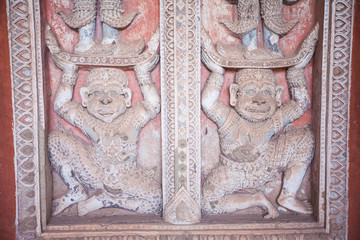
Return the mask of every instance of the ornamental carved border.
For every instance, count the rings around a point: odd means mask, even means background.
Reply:
[[[163,200],[165,219],[169,222],[180,222],[169,215],[176,210],[177,204],[181,204],[180,198],[184,198],[189,199],[188,203],[193,203],[193,206],[188,206],[192,212],[196,212],[197,216],[191,222],[196,222],[200,220],[200,176],[201,169],[200,148],[201,139],[200,114],[200,23],[199,19],[200,13],[200,1],[194,0],[162,0],[161,3],[161,60],[162,122],[162,132],[163,196]]]
[[[34,239],[40,236],[45,239],[55,239],[65,237],[69,239],[160,239],[155,233],[142,234],[137,231],[122,233],[87,232],[88,237],[72,237],[70,232],[65,235],[50,235],[42,230],[40,212],[40,155],[44,153],[43,132],[45,128],[44,116],[42,58],[43,51],[40,9],[40,0],[7,0],[9,36],[11,59],[14,120],[14,138],[17,205],[17,217],[16,222],[18,239]],[[319,184],[325,186],[325,219],[320,218],[320,222],[324,222],[325,229],[317,229],[318,233],[279,233],[282,231],[252,234],[248,231],[231,234],[219,231],[211,235],[208,230],[198,230],[196,234],[183,235],[185,230],[179,228],[179,235],[164,231],[161,239],[316,239],[327,239],[328,233],[332,239],[346,239],[348,202],[347,196],[348,162],[347,152],[348,136],[351,47],[352,26],[353,0],[325,0],[323,36],[322,81],[323,95],[321,99],[322,118],[320,139],[323,145],[320,153],[327,181]],[[174,182],[180,181],[181,173],[177,174],[173,169],[183,158],[187,168],[200,167],[200,89],[198,84],[200,76],[199,45],[200,1],[192,0],[161,0],[161,37],[162,73],[163,165],[170,171],[164,170],[164,202],[168,203],[182,187]],[[175,112],[183,106],[174,98],[180,96],[175,90],[175,84],[179,84],[189,90],[187,95],[183,96],[187,111],[185,118],[187,128],[185,130],[173,125],[175,121],[179,121],[179,112]],[[199,203],[199,182],[195,182],[196,176],[190,176],[181,181],[195,203]],[[174,28],[174,21],[184,22],[186,47],[187,51],[183,57],[181,51],[183,46],[180,40],[184,30],[180,27]],[[174,155],[177,148],[186,150],[182,155]],[[174,78],[177,73],[184,74],[184,79]],[[181,140],[183,135],[188,138],[186,144]]]

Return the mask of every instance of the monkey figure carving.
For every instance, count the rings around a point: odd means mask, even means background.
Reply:
[[[202,57],[203,63],[211,72],[202,93],[202,109],[208,117],[217,124],[220,140],[220,164],[212,170],[203,182],[202,191],[202,211],[209,214],[218,214],[229,213],[255,206],[259,206],[268,212],[264,218],[274,218],[278,216],[279,212],[263,192],[266,183],[274,179],[279,173],[283,171],[283,184],[280,196],[276,199],[279,205],[289,210],[306,214],[312,213],[311,204],[296,199],[296,194],[301,184],[314,152],[314,139],[312,130],[307,126],[297,128],[288,124],[298,118],[310,108],[310,101],[303,70],[311,56],[304,62],[287,70],[287,81],[289,88],[291,100],[282,104],[281,97],[283,90],[283,86],[277,85],[273,71],[269,69],[243,69],[238,71],[235,78],[235,83],[230,86],[230,107],[218,100],[224,79],[224,68],[214,63],[204,51]]]
[[[68,192],[57,199],[53,200],[53,215],[57,215],[72,204],[78,203],[78,212],[80,216],[104,207],[116,207],[146,214],[160,214],[162,204],[161,185],[153,179],[152,172],[136,164],[137,146],[140,130],[152,119],[156,117],[160,111],[160,97],[151,78],[150,72],[154,69],[158,61],[157,55],[136,66],[134,70],[144,99],[131,107],[131,100],[132,92],[128,86],[128,78],[125,72],[119,69],[111,68],[94,68],[88,73],[85,86],[80,89],[82,104],[72,101],[74,88],[77,78],[77,66],[59,60],[56,55],[52,55],[55,62],[63,71],[62,78],[54,103],[55,112],[68,122],[78,128],[90,138],[91,144],[86,143],[78,138],[74,134],[60,130],[55,130],[49,134],[48,143],[49,158],[53,167],[68,187]],[[92,190],[95,194],[89,197],[87,190]]]

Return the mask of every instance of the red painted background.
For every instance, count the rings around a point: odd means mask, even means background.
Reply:
[[[351,93],[350,104],[349,148],[349,210],[348,221],[349,225],[348,232],[348,240],[356,240],[360,239],[360,56],[360,1],[355,0],[354,21],[353,38],[352,61]]]
[[[137,12],[139,13],[129,27],[119,33],[120,40],[124,42],[136,42],[143,38],[148,42],[159,24],[159,0],[151,0],[147,1],[135,0],[130,1],[125,1],[124,8],[125,12]],[[157,175],[160,179],[160,174],[161,142],[160,138],[161,124],[161,119],[160,114],[141,130],[138,145],[138,161],[142,166],[150,168],[157,168]],[[56,8],[63,10],[68,11],[74,7],[71,0],[62,1],[52,0],[45,0],[46,20],[56,35],[62,48],[68,52],[72,52],[78,40],[78,33],[66,25],[59,14],[56,13]],[[53,105],[55,96],[60,83],[62,71],[58,69],[48,55],[46,62],[47,75],[48,77],[45,81],[47,85],[46,93],[49,108],[47,113],[48,127],[48,132],[58,128],[63,128],[72,132],[80,138],[87,142],[91,141],[78,129],[59,117],[53,110]],[[126,71],[129,78],[129,86],[132,91],[132,105],[143,99],[133,71]],[[74,92],[74,101],[81,102],[79,90],[85,83],[85,79],[89,69],[80,69],[79,76]],[[152,77],[160,93],[160,63],[152,73]],[[95,41],[101,41],[102,37],[101,23],[99,17],[97,17],[96,24],[96,28]]]
[[[16,214],[15,201],[15,188],[14,159],[12,129],[12,112],[11,87],[8,37],[7,22],[6,1],[0,1],[0,45],[2,49],[2,54],[0,60],[0,106],[2,111],[0,115],[0,131],[2,135],[0,139],[0,239],[15,239],[15,218]],[[360,179],[360,107],[360,66],[360,57],[360,24],[355,24],[353,36],[354,36],[352,65],[351,98],[350,107],[351,111],[350,124],[349,160],[350,164],[349,169],[349,218],[348,240],[359,240],[360,232],[360,189],[359,185]],[[360,2],[355,0],[355,23],[360,23]]]
[[[0,1],[0,44],[1,48],[0,69],[0,107],[1,111],[0,116],[0,131],[1,135],[0,142],[0,239],[15,239],[15,216],[16,212],[15,193],[15,183],[14,160],[13,135],[12,128],[13,117],[12,106],[12,100],[10,70],[10,62],[7,25],[6,1]]]

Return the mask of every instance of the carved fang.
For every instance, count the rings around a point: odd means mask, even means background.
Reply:
[[[282,0],[261,0],[261,11],[262,17],[264,21],[265,26],[271,31],[281,36],[287,34],[298,22],[298,20],[286,21],[283,17],[283,12],[282,14],[283,9]]]

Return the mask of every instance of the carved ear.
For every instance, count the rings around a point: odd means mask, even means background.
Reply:
[[[87,107],[87,105],[89,97],[89,88],[87,87],[83,87],[81,88],[80,89],[80,94],[82,101],[82,105],[83,107]]]
[[[281,99],[284,88],[282,85],[277,85],[276,88],[275,92],[276,91],[275,95],[276,93],[276,100],[278,107],[281,106],[282,102]]]
[[[126,106],[126,107],[130,107],[131,105],[132,92],[131,91],[129,88],[124,88],[123,93],[125,98]]]
[[[236,84],[231,84],[229,89],[230,93],[230,104],[231,106],[235,106],[237,101],[237,94],[239,90],[239,86]]]

